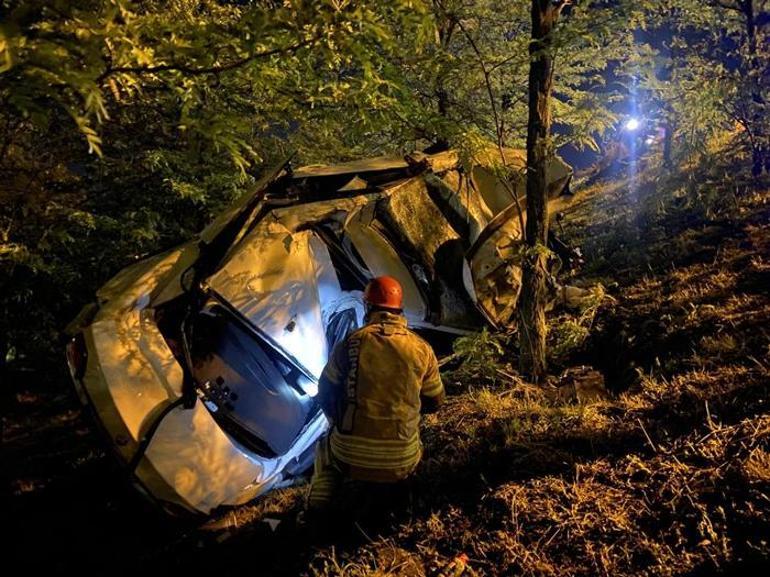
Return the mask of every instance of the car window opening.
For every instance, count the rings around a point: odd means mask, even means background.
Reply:
[[[331,220],[323,223],[314,223],[308,227],[323,241],[327,248],[342,291],[363,291],[368,281],[372,275],[361,256],[348,237],[338,230],[339,225]]]
[[[289,450],[304,427],[317,413],[318,405],[313,397],[316,391],[316,384],[299,369],[277,353],[273,347],[253,332],[245,330],[222,306],[214,305],[197,314],[193,321],[192,348],[193,374],[198,385],[203,402],[223,429],[237,441],[263,456],[272,457],[284,454]]]

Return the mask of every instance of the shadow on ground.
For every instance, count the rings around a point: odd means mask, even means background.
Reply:
[[[672,211],[654,220],[629,211],[638,198],[618,187],[594,191],[575,202],[573,220],[588,243],[589,269],[594,276],[617,279],[614,300],[599,311],[589,341],[569,359],[572,364],[590,364],[603,372],[613,397],[590,405],[558,405],[530,388],[509,384],[481,391],[482,384],[467,382],[423,428],[426,457],[414,482],[411,507],[395,510],[386,523],[333,529],[331,523],[297,524],[305,487],[280,490],[255,503],[214,514],[209,521],[172,521],[162,516],[126,483],[80,412],[61,367],[14,372],[3,421],[3,468],[9,489],[6,508],[12,529],[7,546],[13,565],[36,573],[127,573],[210,570],[218,575],[369,575],[430,575],[461,551],[467,553],[478,574],[571,575],[667,573],[696,576],[767,567],[770,489],[770,358],[770,212],[766,193],[750,200],[745,212],[728,220]],[[628,207],[628,218],[613,206]],[[605,220],[590,220],[600,210]]]

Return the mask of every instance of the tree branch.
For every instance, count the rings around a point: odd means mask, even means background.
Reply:
[[[573,0],[561,0],[554,4],[553,8],[556,18],[558,18],[563,10],[565,8],[573,3]]]
[[[716,7],[720,7],[724,9],[736,11],[742,13],[744,12],[743,8],[738,3],[734,4],[726,0],[707,0],[709,4]]]
[[[282,47],[255,53],[229,63],[216,66],[204,67],[196,67],[184,64],[175,63],[152,66],[141,66],[137,67],[127,66],[121,66],[107,69],[97,78],[97,82],[102,82],[112,75],[120,73],[139,74],[150,74],[168,71],[178,71],[191,76],[222,73],[239,68],[253,61],[281,54],[290,54],[315,43],[322,39],[320,34],[311,38],[287,47]]]
[[[476,55],[483,74],[490,104],[491,105],[495,126],[497,146],[501,161],[503,166],[507,168],[507,164],[504,151],[504,131],[502,123],[498,113],[494,93],[491,82],[491,73],[487,66],[483,57],[475,41],[469,33],[459,18],[455,19],[459,28],[468,41]],[[517,207],[517,212],[522,233],[523,234],[525,224],[524,222],[523,211],[518,196],[515,191],[510,185],[507,176],[501,180],[505,187],[511,195]]]

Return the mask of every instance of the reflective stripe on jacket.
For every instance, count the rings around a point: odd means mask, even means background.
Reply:
[[[350,477],[363,480],[388,481],[402,479],[412,472],[421,458],[422,450],[419,435],[419,423],[422,398],[440,402],[444,395],[444,388],[440,379],[436,357],[430,345],[408,329],[404,316],[381,311],[372,313],[367,325],[354,332],[336,346],[320,379],[318,398],[325,413],[332,423],[331,450],[336,458],[350,467]]]

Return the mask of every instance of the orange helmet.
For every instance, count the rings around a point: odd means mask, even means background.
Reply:
[[[390,276],[382,276],[372,279],[367,285],[364,294],[364,298],[365,302],[371,305],[384,308],[401,310],[402,306],[403,293],[402,288],[398,280]]]

